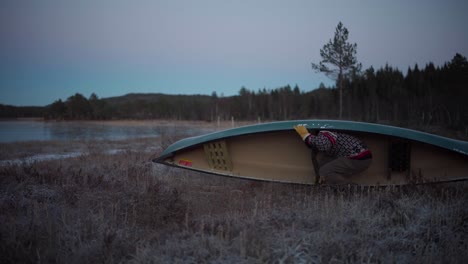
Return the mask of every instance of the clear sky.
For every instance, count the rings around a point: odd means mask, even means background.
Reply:
[[[0,103],[16,105],[46,105],[59,98],[63,100],[78,92],[87,97],[94,92],[101,98],[133,93],[205,94],[235,95],[243,85],[250,90],[273,89],[289,84],[306,91],[314,89],[322,82],[329,86],[334,83],[325,76],[312,70],[310,62],[320,62],[319,50],[332,38],[339,20],[350,30],[349,41],[357,44],[357,57],[365,69],[371,66],[377,69],[388,64],[404,72],[417,63],[420,68],[431,62],[439,66],[451,60],[457,52],[468,57],[468,1],[464,0],[355,0],[332,1],[304,0],[100,0],[0,0]]]

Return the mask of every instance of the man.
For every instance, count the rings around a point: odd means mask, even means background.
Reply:
[[[339,184],[352,182],[350,176],[365,170],[371,165],[372,159],[371,151],[367,148],[366,144],[359,139],[353,136],[347,134],[328,131],[320,131],[316,136],[309,133],[306,127],[302,125],[294,126],[294,128],[308,147],[312,148],[315,151],[323,152],[325,155],[325,159],[321,161],[319,172],[322,182],[333,184]]]

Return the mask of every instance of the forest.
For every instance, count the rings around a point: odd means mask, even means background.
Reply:
[[[49,120],[91,120],[138,119],[201,120],[209,121],[222,120],[252,120],[269,121],[299,119],[338,119],[338,92],[336,87],[326,87],[322,84],[315,90],[304,92],[297,85],[293,87],[288,85],[274,89],[265,89],[252,90],[245,87],[240,88],[238,95],[232,96],[219,96],[215,91],[210,95],[129,94],[124,96],[108,98],[100,98],[94,93],[88,98],[78,93],[63,101],[59,99],[49,105],[42,107],[21,107],[0,105],[0,118],[40,117]],[[376,70],[372,67],[360,72],[355,72],[343,80],[343,115],[341,119],[407,126],[441,126],[453,129],[466,129],[468,122],[468,60],[458,52],[449,62],[437,67],[431,62],[420,69],[418,65],[407,69],[406,73],[388,65]]]

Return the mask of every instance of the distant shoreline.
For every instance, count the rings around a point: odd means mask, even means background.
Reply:
[[[28,117],[26,118],[0,118],[0,122],[9,121],[45,121],[45,119],[41,117]]]
[[[6,119],[0,119],[0,122],[47,122],[53,123],[57,122],[70,123],[76,122],[83,123],[97,123],[105,125],[107,124],[112,125],[131,125],[142,126],[157,125],[161,126],[170,125],[180,125],[203,126],[209,126],[216,127],[216,126],[228,128],[229,127],[236,127],[245,125],[256,124],[259,122],[257,121],[241,121],[231,120],[215,121],[193,120],[179,120],[157,119],[143,119],[139,120],[133,119],[126,119],[104,120],[89,120],[85,119],[79,120],[49,120],[42,118],[10,118]]]
[[[201,120],[181,120],[159,119],[121,119],[99,120],[89,120],[85,119],[69,120],[55,120],[40,118],[0,118],[0,124],[3,122],[33,122],[56,123],[75,123],[94,124],[105,125],[128,126],[188,126],[219,129],[226,129],[262,123],[279,122],[279,120],[230,120],[211,121]],[[454,130],[439,126],[428,126],[424,127],[406,126],[399,126],[401,127],[415,130],[429,133],[460,140],[468,141],[468,127],[464,130]],[[377,124],[394,125],[383,122]]]

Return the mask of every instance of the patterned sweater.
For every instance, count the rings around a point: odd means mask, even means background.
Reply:
[[[364,142],[353,136],[345,134],[327,131],[320,131],[317,136],[311,135],[305,139],[305,143],[309,146],[315,148],[319,151],[323,152],[329,156],[338,157],[347,157],[353,159],[368,159],[372,157],[371,153]]]

